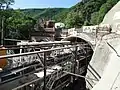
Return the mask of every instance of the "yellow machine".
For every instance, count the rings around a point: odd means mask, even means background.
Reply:
[[[8,63],[6,58],[2,59],[0,59],[0,68],[3,69],[5,68],[5,65],[6,67]],[[7,54],[7,50],[3,47],[1,48],[0,49],[0,56],[2,56]]]

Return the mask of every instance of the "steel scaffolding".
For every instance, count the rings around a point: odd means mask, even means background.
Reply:
[[[5,70],[1,72],[0,73],[0,78],[1,80],[0,85],[0,89],[6,88],[7,89],[6,87],[9,87],[9,90],[11,89],[14,90],[33,90],[31,89],[38,90],[58,90],[61,88],[67,87],[65,86],[75,80],[76,80],[76,74],[85,76],[83,75],[86,73],[88,62],[92,55],[92,51],[91,47],[87,44],[85,43],[74,45],[69,42],[64,42],[66,41],[62,42],[58,42],[42,43],[31,44],[15,46],[10,47],[6,50],[14,49],[12,50],[18,49],[20,50],[21,49],[25,52],[21,53],[13,54],[8,55],[0,56],[0,59],[7,58],[9,62],[9,60],[15,61],[14,62],[14,64],[17,64],[13,67],[5,68]],[[18,82],[14,85],[16,86],[10,86],[13,81],[13,83]],[[32,48],[32,51],[28,50]],[[34,76],[38,76],[36,77],[34,79]],[[23,46],[22,48],[19,46]],[[70,74],[73,73],[73,75]],[[38,50],[39,48],[39,52]]]

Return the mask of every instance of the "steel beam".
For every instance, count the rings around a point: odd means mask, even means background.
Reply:
[[[98,80],[91,78],[80,75],[69,72],[65,71],[62,72],[72,75],[73,76],[74,76],[82,78],[89,80],[91,80],[98,81]]]
[[[0,59],[7,58],[17,57],[22,56],[35,54],[39,53],[43,53],[51,51],[64,49],[75,48],[77,46],[78,48],[77,44],[76,46],[64,47],[57,48],[45,50],[39,51],[30,52],[18,54],[8,55],[0,56]]]
[[[15,45],[8,45],[10,46],[6,45],[6,47],[14,47],[27,46],[35,46],[48,45],[59,44],[63,44],[68,45],[66,44],[71,44],[70,41],[56,41],[52,42],[53,41],[49,42],[31,42],[23,44]]]
[[[44,53],[44,86],[43,90],[46,90],[46,71],[47,67],[46,62],[46,53]]]

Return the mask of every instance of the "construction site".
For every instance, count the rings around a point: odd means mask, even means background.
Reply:
[[[120,15],[120,0],[105,16],[103,21],[101,24],[93,26],[83,26],[81,29],[73,28],[67,30],[63,30],[58,26],[54,26],[54,21],[42,22],[41,27],[42,27],[40,32],[38,29],[40,27],[36,27],[36,31],[30,33],[31,40],[27,41],[9,40],[10,41],[15,41],[17,45],[4,45],[0,47],[0,90],[120,90],[120,53]]]

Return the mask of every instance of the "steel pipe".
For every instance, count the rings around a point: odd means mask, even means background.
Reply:
[[[76,46],[64,47],[57,48],[45,50],[39,51],[30,52],[18,54],[8,55],[0,56],[0,59],[7,58],[9,58],[21,56],[30,55],[34,54],[47,52],[52,51],[64,49],[75,48],[77,46],[78,48],[77,44]]]

